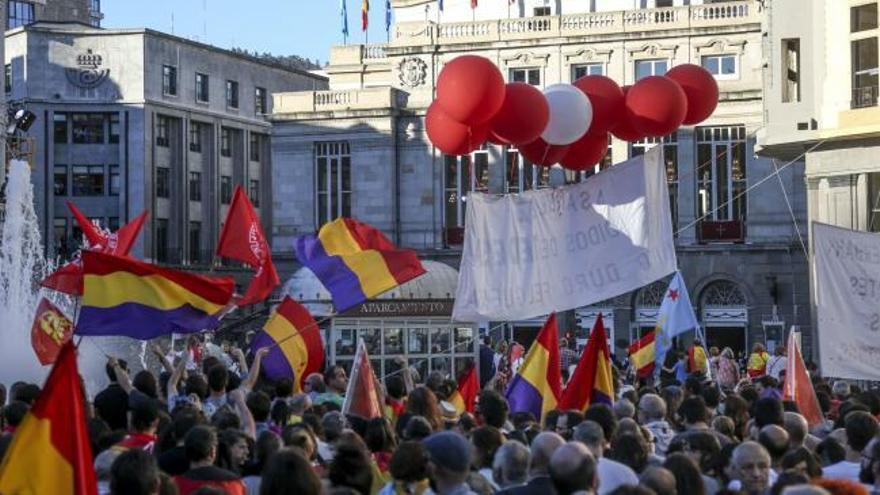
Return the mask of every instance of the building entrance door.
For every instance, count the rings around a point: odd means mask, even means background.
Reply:
[[[707,342],[705,347],[709,348],[714,346],[721,350],[729,346],[737,357],[746,351],[746,333],[744,327],[718,327],[708,326],[705,330],[706,338]]]

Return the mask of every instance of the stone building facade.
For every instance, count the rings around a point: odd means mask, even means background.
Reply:
[[[809,326],[807,265],[793,219],[803,228],[806,209],[802,166],[788,167],[775,179],[773,161],[755,156],[755,136],[763,124],[762,2],[602,1],[481,1],[475,10],[467,0],[446,0],[442,13],[435,0],[392,0],[396,21],[388,44],[333,46],[329,68],[330,90],[275,94],[273,154],[273,248],[289,274],[298,270],[294,259],[288,255],[294,238],[337,216],[352,216],[380,228],[399,245],[418,249],[422,257],[458,267],[468,192],[513,193],[577,181],[658,144],[664,147],[679,263],[709,343],[743,351],[756,342],[779,342],[790,325]],[[424,113],[435,95],[437,75],[445,62],[465,53],[485,56],[498,65],[507,81],[521,81],[540,86],[570,82],[584,74],[605,74],[624,85],[682,63],[701,63],[715,74],[721,89],[721,103],[712,118],[697,127],[685,127],[665,138],[632,143],[611,140],[609,158],[596,170],[580,175],[531,165],[513,148],[488,145],[464,157],[445,156],[430,144],[424,130]],[[667,279],[632,293],[575,311],[566,318],[565,330],[585,338],[597,314],[602,311],[617,349],[654,326]],[[527,322],[474,322],[494,335],[529,342],[544,319],[539,317]]]
[[[80,233],[65,204],[71,200],[90,218],[113,230],[147,209],[151,213],[133,255],[162,263],[209,267],[234,186],[244,187],[266,225],[271,226],[271,126],[266,116],[272,112],[272,92],[324,89],[327,78],[302,71],[275,65],[203,44],[145,29],[100,29],[77,23],[36,23],[6,32],[7,99],[16,106],[32,111],[38,118],[26,135],[35,145],[33,179],[37,212],[48,255],[68,256],[79,245]]]

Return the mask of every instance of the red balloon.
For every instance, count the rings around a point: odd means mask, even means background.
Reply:
[[[593,119],[588,133],[599,134],[614,128],[623,117],[625,112],[625,97],[623,92],[615,81],[605,76],[599,75],[587,75],[572,83],[587,95],[592,105]]]
[[[508,145],[512,143],[503,139],[490,130],[487,136],[487,140],[492,143],[498,145]]]
[[[486,140],[489,130],[489,126],[485,125],[470,127],[456,121],[447,115],[437,106],[435,101],[428,109],[425,120],[426,131],[431,142],[444,153],[452,155],[462,155],[467,154],[476,149]]]
[[[559,162],[564,157],[568,150],[570,145],[553,145],[548,143],[539,137],[535,141],[525,144],[519,146],[518,149],[521,154],[533,164],[544,166],[550,166]]]
[[[719,88],[714,76],[701,66],[692,64],[685,64],[674,67],[665,75],[679,84],[687,97],[687,113],[682,124],[689,125],[698,124],[711,116],[717,106],[719,97]]]
[[[675,81],[663,76],[648,76],[638,81],[629,91],[626,96],[626,104],[628,119],[631,123],[633,128],[647,136],[656,137],[662,137],[676,130],[682,123],[687,113],[687,98],[681,87]]]
[[[506,84],[504,100],[502,105],[492,122],[492,133],[501,139],[514,144],[522,144],[529,143],[541,136],[549,120],[549,106],[546,99],[540,90],[528,84],[519,82],[515,82]]]
[[[501,72],[491,61],[483,57],[472,55],[464,55],[456,58],[446,64],[440,72],[437,82],[437,101],[448,116],[461,123],[472,126],[490,121],[501,107],[505,96],[505,84]]]
[[[607,153],[608,149],[608,135],[606,131],[601,133],[588,133],[583,137],[571,145],[560,163],[562,167],[571,170],[580,171],[585,170],[601,161]]]
[[[611,131],[612,135],[622,140],[631,142],[638,141],[644,138],[646,135],[633,128],[631,116],[624,110],[621,117],[616,126]],[[625,86],[621,88],[625,98],[632,86]]]

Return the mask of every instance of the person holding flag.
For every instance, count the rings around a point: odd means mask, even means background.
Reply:
[[[676,272],[670,283],[662,301],[655,330],[656,336],[654,341],[655,357],[655,369],[657,373],[662,369],[668,352],[673,348],[672,339],[682,334],[692,330],[699,332],[699,324],[695,315],[685,283],[680,272]]]

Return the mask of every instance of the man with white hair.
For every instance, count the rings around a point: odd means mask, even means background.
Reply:
[[[638,485],[639,481],[635,472],[629,467],[616,461],[604,457],[605,450],[608,445],[601,425],[593,421],[588,420],[581,423],[574,430],[573,439],[584,444],[597,460],[598,485],[597,490],[598,495],[606,495],[623,485]]]
[[[494,456],[492,465],[493,477],[500,489],[508,489],[525,485],[527,480],[530,456],[528,447],[517,441],[507,441],[496,452]]]
[[[550,495],[554,493],[554,488],[549,472],[550,461],[556,450],[565,444],[565,440],[555,432],[542,432],[535,437],[530,446],[530,464],[528,472],[528,481],[525,485],[499,491],[495,495]]]
[[[670,442],[676,433],[666,420],[667,406],[663,398],[655,394],[646,394],[641,397],[638,406],[638,419],[641,424],[654,435],[655,443],[655,453],[660,456],[665,456]]]
[[[556,450],[551,459],[549,470],[557,495],[595,495],[598,484],[596,460],[587,447],[577,442],[569,442]]]
[[[745,441],[734,449],[732,457],[732,464],[734,476],[739,483],[739,488],[731,484],[730,489],[743,491],[749,494],[763,494],[767,493],[775,480],[770,480],[771,470],[771,459],[769,454],[761,444],[753,441]]]

